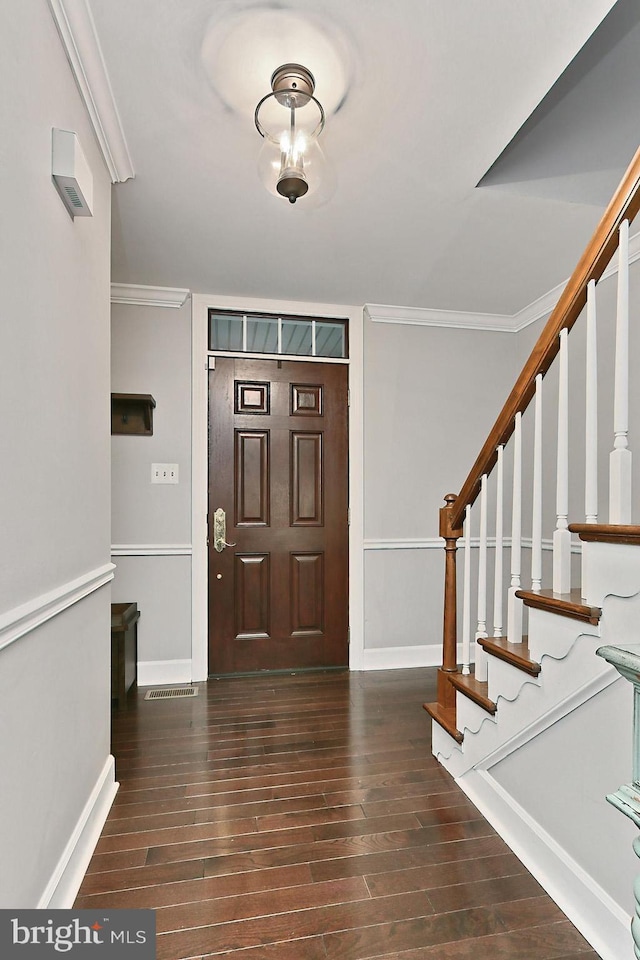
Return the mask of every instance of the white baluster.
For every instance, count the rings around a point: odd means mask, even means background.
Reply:
[[[585,445],[585,517],[587,523],[597,523],[598,515],[598,467],[597,456],[598,452],[597,401],[597,338],[596,315],[596,283],[592,279],[587,286],[586,368],[586,396],[585,400],[586,414]]]
[[[569,414],[568,399],[568,332],[566,328],[560,332],[558,416],[556,508],[557,521],[553,539],[553,591],[560,594],[569,593],[571,588],[571,537],[568,527],[568,418]]]
[[[517,412],[515,419],[514,443],[513,478],[512,511],[511,548],[511,584],[508,595],[507,632],[507,638],[510,643],[522,643],[522,601],[514,595],[521,586],[521,545],[522,485],[521,481],[522,473],[522,446],[521,413]]]
[[[486,613],[487,599],[486,595],[487,589],[487,484],[488,480],[487,475],[483,475],[481,483],[480,504],[480,534],[478,574],[477,611],[477,627],[475,637],[476,642],[475,651],[475,679],[486,683],[487,679],[487,656],[485,650],[477,643],[479,639],[487,637]]]
[[[465,510],[464,531],[463,535],[464,541],[463,621],[462,638],[462,675],[470,675],[470,647],[471,625],[470,603],[471,593],[471,508],[468,504]]]
[[[620,225],[619,238],[619,250],[615,366],[614,421],[614,449],[610,456],[610,483],[609,522],[613,524],[631,524],[631,479],[632,455],[628,447],[628,390],[629,370],[628,355],[629,347],[628,238],[629,224],[626,220]]]
[[[494,608],[493,612],[494,626],[494,637],[503,637],[503,523],[504,501],[503,491],[504,483],[504,466],[503,462],[504,446],[500,445],[497,449],[496,482],[496,534],[495,557],[494,588]]]
[[[532,590],[538,593],[541,589],[542,577],[542,388],[543,378],[541,373],[536,378],[536,385],[534,417],[533,489],[532,522],[532,543],[531,566]]]

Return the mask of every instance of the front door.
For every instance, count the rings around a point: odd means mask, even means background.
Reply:
[[[348,664],[348,516],[347,367],[341,364],[217,357],[209,381],[209,674],[340,666]]]

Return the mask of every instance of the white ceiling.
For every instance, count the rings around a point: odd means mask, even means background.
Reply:
[[[136,176],[113,188],[113,281],[188,288],[197,292],[353,304],[368,302],[512,314],[568,276],[602,212],[597,205],[515,194],[511,189],[475,189],[480,181],[613,6],[612,0],[293,0],[261,3],[245,0],[89,0]],[[332,108],[322,139],[327,168],[320,191],[293,205],[266,192],[256,166],[262,142],[253,125],[253,109],[259,96],[269,91],[270,72],[286,60],[300,60],[316,74],[318,98]]]

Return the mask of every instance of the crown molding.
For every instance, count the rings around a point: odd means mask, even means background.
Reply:
[[[173,308],[178,308],[182,307],[190,295],[190,291],[186,289],[163,287],[158,287],[130,284],[111,283],[111,303],[144,306],[149,306]]]
[[[512,315],[465,312],[425,308],[408,307],[374,304],[366,304],[364,308],[365,317],[374,322],[397,324],[420,325],[476,330],[518,333],[531,324],[550,315],[568,281],[566,280],[553,288]],[[640,232],[629,239],[629,260],[630,264],[640,260]],[[602,275],[600,282],[618,273],[617,257],[614,257]]]
[[[365,304],[364,310],[366,318],[373,322],[442,327],[462,329],[470,329],[499,332],[514,332],[514,318],[508,315],[478,313],[446,310],[442,309],[409,307],[375,304]]]
[[[47,0],[81,95],[84,101],[104,159],[113,183],[124,182],[134,176],[133,166],[109,79],[93,19],[86,0]]]

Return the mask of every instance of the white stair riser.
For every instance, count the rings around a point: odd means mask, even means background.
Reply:
[[[494,722],[492,715],[482,707],[461,692],[457,691],[456,696],[456,708],[457,726],[458,730],[466,736],[468,732],[474,733],[478,732],[483,723],[488,722]]]
[[[602,607],[605,597],[612,594],[621,597],[630,597],[640,592],[640,551],[637,546],[626,544],[615,544],[592,542],[583,542],[582,547],[582,592],[586,602],[592,605]]]
[[[499,696],[512,700],[516,699],[523,684],[530,683],[539,684],[539,680],[516,667],[490,654],[488,666],[488,698],[496,702]]]
[[[529,632],[528,645],[530,657],[534,662],[540,663],[544,655],[556,659],[563,659],[569,652],[578,637],[586,634],[599,636],[599,627],[546,611],[532,608],[529,611]]]

